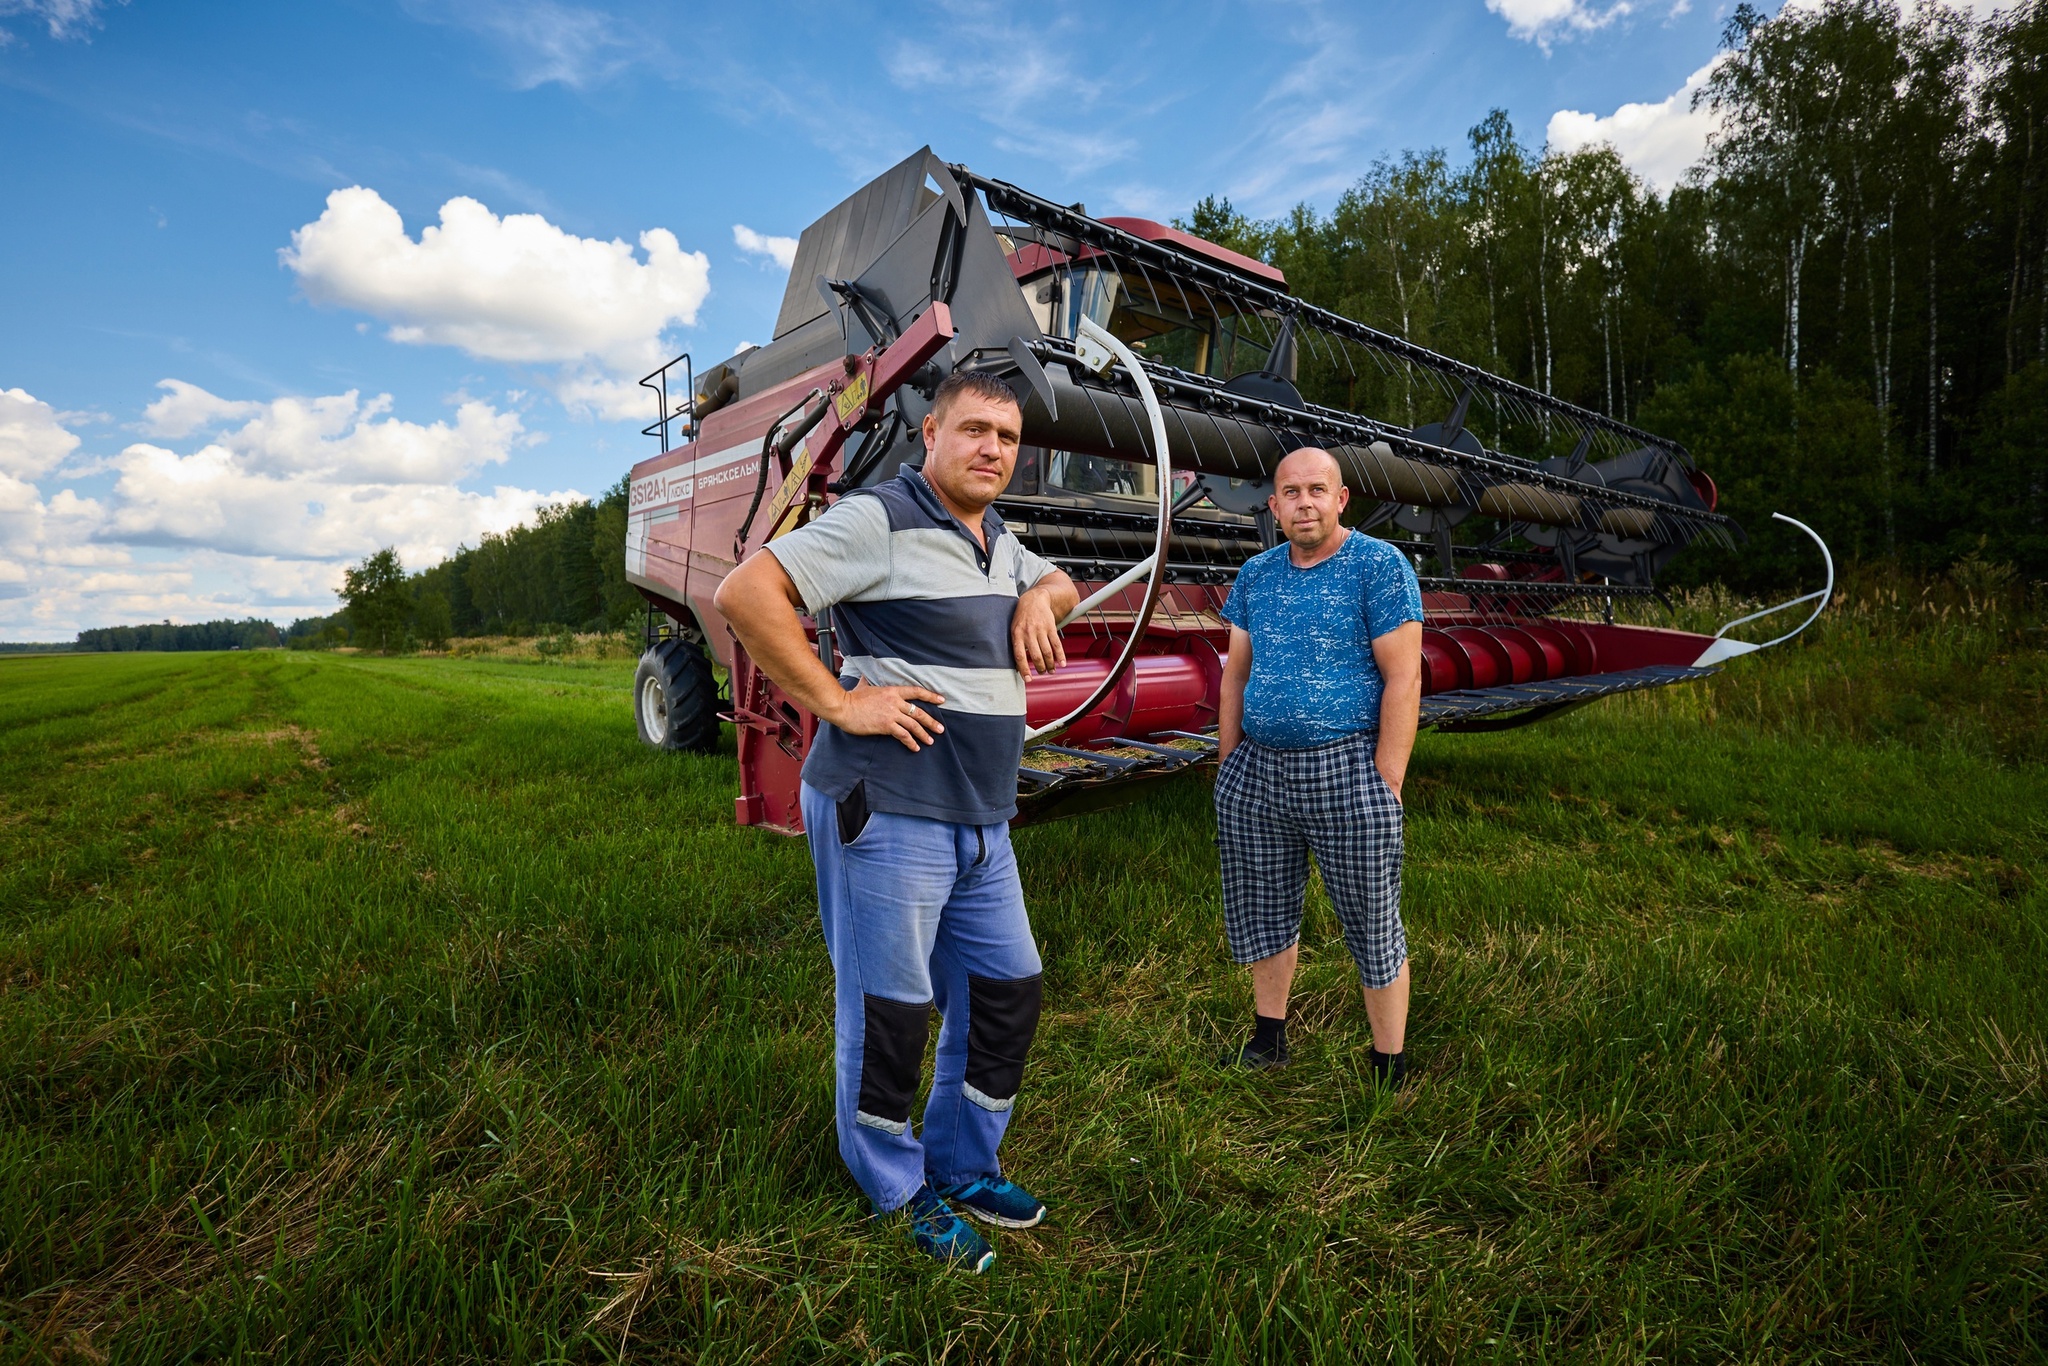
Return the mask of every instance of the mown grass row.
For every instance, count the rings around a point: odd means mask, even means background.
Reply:
[[[1229,1076],[1213,1060],[1249,1017],[1248,987],[1223,953],[1206,790],[1191,784],[1121,812],[1020,832],[1019,852],[1048,970],[1048,1015],[1008,1151],[1015,1171],[1054,1205],[1047,1229],[1001,1237],[997,1271],[969,1281],[921,1265],[900,1229],[869,1227],[831,1140],[829,984],[802,845],[732,827],[733,760],[651,754],[632,737],[628,661],[253,654],[0,661],[0,1349],[15,1357],[583,1360],[1127,1360],[2019,1358],[2044,1351],[2048,928],[2038,870],[2048,846],[2048,785],[2037,762],[2042,661],[2018,622],[1910,650],[1930,625],[1840,616],[1813,647],[1741,662],[1704,687],[1631,697],[1508,735],[1424,737],[1411,786],[1407,918],[1416,958],[1415,1088],[1389,1100],[1364,1085],[1364,1012],[1327,904],[1312,897],[1292,1069],[1275,1079]],[[1920,724],[1867,715],[1910,695],[1927,706]]]

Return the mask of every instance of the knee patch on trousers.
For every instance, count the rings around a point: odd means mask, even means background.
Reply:
[[[1009,1111],[1019,1090],[1024,1063],[1039,1020],[1042,1000],[1042,975],[1006,980],[969,976],[969,1028],[963,1095],[986,1111]]]
[[[906,1132],[929,1029],[932,1002],[908,1003],[864,994],[865,1029],[859,1097],[855,1122],[898,1135]]]

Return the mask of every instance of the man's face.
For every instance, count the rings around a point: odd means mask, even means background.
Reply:
[[[1280,530],[1293,545],[1309,553],[1319,549],[1339,530],[1341,513],[1348,504],[1349,492],[1333,457],[1320,449],[1306,448],[1287,455],[1274,472],[1274,492],[1267,502]]]
[[[1015,466],[1021,435],[1021,410],[1015,403],[962,394],[954,397],[948,406],[927,415],[922,428],[927,454],[923,474],[949,501],[978,514],[1008,486]]]

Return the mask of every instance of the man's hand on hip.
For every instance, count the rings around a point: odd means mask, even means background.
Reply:
[[[1028,679],[1036,673],[1049,673],[1067,663],[1055,608],[1055,591],[1051,585],[1038,585],[1019,594],[1012,624],[1012,646],[1018,672]]]
[[[944,698],[932,690],[911,686],[876,686],[862,681],[854,690],[842,694],[843,700],[824,719],[849,734],[893,736],[914,752],[931,743],[945,729],[935,716],[912,704],[918,700],[942,706]]]

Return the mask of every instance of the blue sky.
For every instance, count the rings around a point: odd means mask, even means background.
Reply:
[[[1211,192],[1264,216],[1304,200],[1326,207],[1381,154],[1435,144],[1454,149],[1490,107],[1504,106],[1531,143],[1610,138],[1645,175],[1669,181],[1705,135],[1683,92],[1714,54],[1727,6],[1699,0],[1451,0],[1436,4],[610,5],[559,0],[379,0],[278,4],[0,0],[0,639],[68,639],[80,626],[253,613],[281,620],[332,610],[341,566],[386,543],[418,566],[559,496],[597,494],[652,448],[632,383],[656,355],[716,359],[768,333],[786,273],[775,252],[829,205],[918,146],[1095,212],[1169,217]]]

